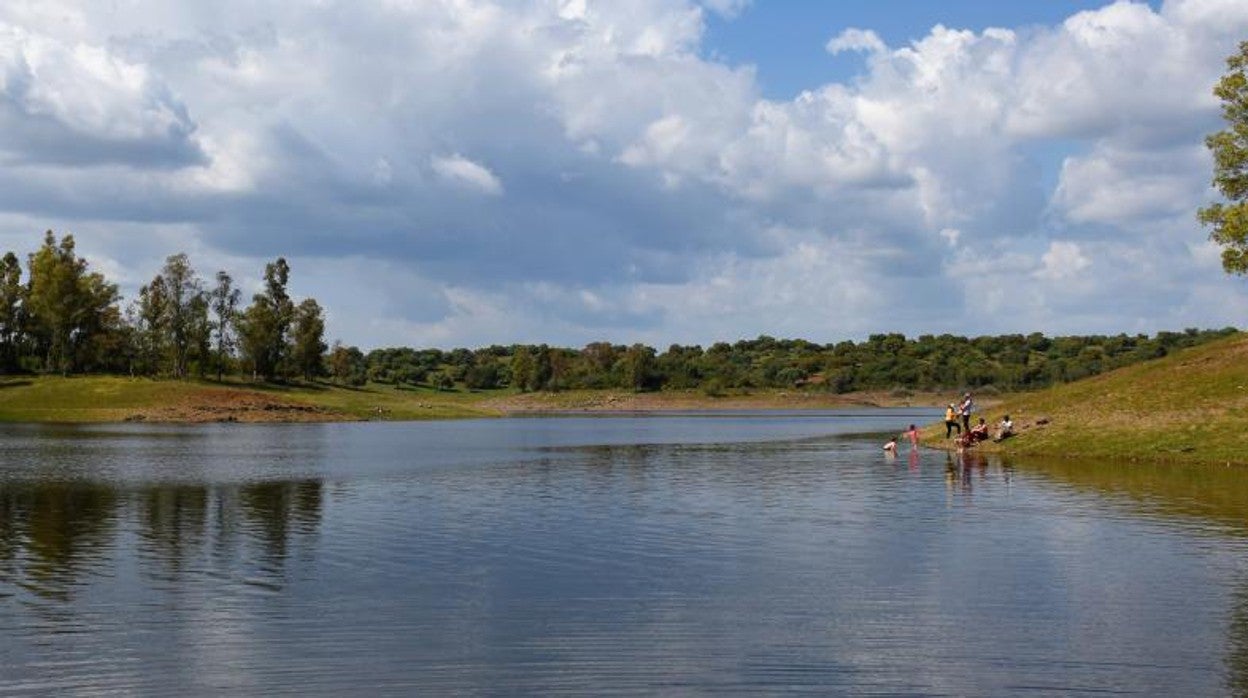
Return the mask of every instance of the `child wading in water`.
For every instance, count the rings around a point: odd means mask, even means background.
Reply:
[[[892,456],[896,455],[898,440],[902,438],[908,438],[910,442],[912,451],[918,450],[919,433],[915,424],[911,424],[908,430],[896,438],[891,439],[882,447],[887,455]]]

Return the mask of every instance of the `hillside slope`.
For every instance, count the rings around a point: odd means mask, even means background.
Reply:
[[[1031,393],[1010,396],[982,416],[993,426],[1005,414],[1011,415],[1018,428],[1018,436],[999,444],[986,443],[975,447],[988,452],[1215,463],[1248,463],[1248,334],[1241,333],[1228,338],[1073,383]],[[936,446],[946,446],[943,424],[925,429],[925,443]]]

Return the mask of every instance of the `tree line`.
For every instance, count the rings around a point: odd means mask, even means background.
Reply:
[[[0,261],[0,369],[7,373],[22,372],[74,373],[97,372],[181,378],[239,373],[266,381],[300,376],[309,381],[324,374],[324,313],[315,299],[309,297],[296,304],[287,291],[290,268],[283,257],[265,266],[263,288],[246,308],[241,307],[241,294],[229,272],[218,270],[210,286],[194,270],[186,254],[169,255],[160,271],[139,289],[137,298],[123,308],[118,288],[77,254],[72,234],[59,239],[49,230],[40,248],[27,256],[25,279],[19,257],[10,250]]]
[[[498,345],[475,349],[385,348],[366,351],[339,343],[326,347],[323,309],[313,297],[295,301],[287,291],[290,267],[283,257],[265,265],[262,288],[245,308],[232,276],[222,269],[206,284],[184,253],[170,255],[157,273],[124,308],[117,287],[77,255],[71,234],[59,239],[49,230],[40,249],[27,256],[25,275],[17,255],[9,251],[0,262],[0,370],[7,372],[96,372],[181,378],[238,375],[256,380],[329,379],[344,385],[384,384],[444,389],[548,391],[575,389],[700,390],[712,396],[733,390],[764,388],[819,390],[840,393],[862,390],[1034,389],[1082,378],[1234,333],[1233,328],[1136,335],[1047,337],[1039,333],[968,338],[947,334],[908,338],[901,334],[875,334],[866,340],[821,344],[799,339],[759,338],[701,346],[672,344],[662,353],[649,346],[595,342],[578,349],[544,345]]]
[[[477,389],[511,388],[523,391],[614,388],[638,391],[694,389],[713,396],[734,390],[765,388],[815,390],[842,393],[863,390],[951,390],[967,388],[1010,391],[1035,389],[1087,377],[1238,332],[1233,328],[1136,335],[1047,337],[1039,333],[968,338],[947,334],[908,338],[901,334],[874,334],[864,341],[821,344],[799,339],[778,339],[767,336],[732,343],[720,342],[707,347],[673,344],[661,353],[644,344],[620,345],[597,341],[580,349],[535,345],[514,345],[444,351],[437,349],[389,348],[367,352],[336,344],[329,354],[330,375],[337,381],[354,385],[372,382],[398,385]]]

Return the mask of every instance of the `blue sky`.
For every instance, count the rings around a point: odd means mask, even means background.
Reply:
[[[1246,282],[1225,274],[1193,211],[1213,196],[1204,136],[1221,125],[1212,90],[1228,55],[1248,34],[1248,4],[1238,0],[1167,0],[1163,2],[743,2],[739,0],[453,0],[288,2],[273,0],[14,1],[0,7],[0,247],[26,253],[47,229],[75,233],[81,251],[131,298],[168,255],[185,251],[205,279],[224,268],[255,289],[265,262],[281,254],[291,261],[293,294],[316,296],[327,309],[330,337],[361,346],[472,346],[518,342],[708,343],[766,334],[829,342],[876,333],[1129,333],[1241,324],[1248,311]]]
[[[927,35],[934,25],[981,31],[993,26],[1022,30],[1054,26],[1076,12],[1098,9],[1107,3],[1082,0],[1003,1],[997,0],[838,0],[831,2],[815,0],[758,0],[729,15],[713,13],[708,18],[704,55],[734,64],[755,65],[763,94],[772,99],[790,98],[801,91],[828,82],[848,82],[862,71],[862,61],[855,55],[829,56],[823,47],[829,38],[848,28],[871,29],[890,46],[902,46]],[[1159,9],[1160,1],[1146,4]]]

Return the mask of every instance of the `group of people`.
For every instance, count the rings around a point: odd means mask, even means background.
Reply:
[[[980,417],[976,425],[972,426],[970,420],[975,407],[972,394],[967,392],[959,403],[948,403],[945,414],[946,439],[950,438],[955,430],[958,434],[957,443],[959,447],[972,446],[976,443],[987,440],[991,438],[994,442],[999,442],[1014,435],[1014,424],[1009,415],[1005,415],[998,425],[996,436],[992,436],[984,418]]]
[[[990,429],[984,418],[980,417],[975,425],[971,425],[970,421],[975,408],[975,404],[971,392],[966,392],[960,402],[948,404],[945,413],[946,439],[951,438],[956,430],[957,436],[956,444],[959,448],[968,447],[989,439],[999,442],[1014,435],[1014,424],[1009,414],[1005,415],[999,423],[995,435],[990,433]],[[919,433],[916,425],[911,424],[908,430],[899,437],[910,441],[912,449],[918,449]],[[896,453],[898,439],[893,439],[885,444],[884,450],[889,453]]]

